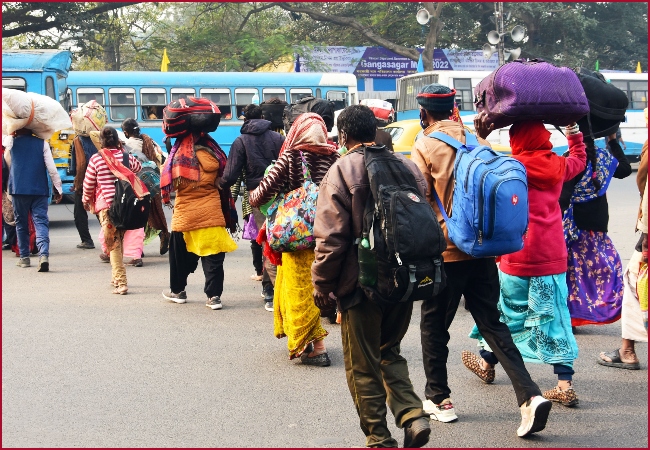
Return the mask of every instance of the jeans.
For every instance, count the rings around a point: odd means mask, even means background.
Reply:
[[[194,272],[197,268],[199,259],[201,259],[202,266],[205,277],[205,282],[204,291],[208,298],[216,296],[221,296],[223,291],[224,275],[223,263],[225,258],[225,253],[220,253],[201,257],[188,251],[184,240],[183,233],[172,231],[170,237],[169,255],[170,267],[170,288],[173,293],[179,293],[185,290],[189,274]]]
[[[444,268],[447,278],[447,285],[435,298],[422,302],[421,317],[421,338],[423,354],[423,361],[426,378],[425,396],[437,405],[450,396],[447,374],[448,344],[450,337],[448,330],[456,314],[461,296],[465,297],[466,306],[473,317],[480,332],[505,370],[513,385],[519,406],[534,395],[541,395],[540,389],[532,380],[525,366],[520,353],[513,341],[508,326],[499,320],[500,316],[497,306],[500,294],[498,272],[495,260],[491,258],[484,258],[456,262],[444,263]]]
[[[29,236],[29,224],[28,226],[29,214],[31,213],[35,228],[36,236],[36,243],[40,256],[49,256],[49,242],[48,196],[30,195],[24,195],[18,194],[12,196],[16,226],[17,239],[21,258],[29,257],[30,253]]]
[[[82,243],[93,244],[93,240],[89,231],[88,218],[88,212],[84,209],[82,199],[82,192],[79,190],[75,191],[74,198],[74,222],[80,237]]]

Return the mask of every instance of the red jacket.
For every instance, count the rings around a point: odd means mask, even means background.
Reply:
[[[542,191],[529,186],[528,198],[529,204],[529,224],[528,231],[524,238],[524,248],[518,252],[503,256],[500,265],[500,270],[509,275],[524,277],[553,275],[567,272],[567,251],[564,236],[559,199],[563,183],[571,179],[584,170],[586,163],[585,145],[582,141],[582,133],[567,136],[570,154],[566,159],[565,178],[550,189]]]

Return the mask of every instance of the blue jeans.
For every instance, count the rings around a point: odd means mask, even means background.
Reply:
[[[22,195],[18,194],[12,196],[16,226],[17,239],[21,258],[29,257],[30,253],[30,245],[28,221],[29,213],[31,213],[35,228],[36,234],[36,243],[40,256],[49,256],[49,242],[48,196],[28,195]]]

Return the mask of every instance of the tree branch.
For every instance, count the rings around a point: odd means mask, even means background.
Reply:
[[[277,2],[271,4],[287,11],[307,14],[311,18],[318,21],[328,22],[339,26],[351,28],[358,32],[369,40],[394,52],[400,55],[411,59],[417,61],[419,57],[419,53],[417,50],[396,44],[380,36],[374,32],[367,26],[362,24],[353,18],[327,14],[310,8],[297,6],[290,3],[283,3]]]
[[[258,8],[256,8],[248,11],[248,12],[244,18],[237,32],[238,33],[240,33],[251,16],[254,14],[273,7],[277,5],[274,5],[276,4],[270,3]]]

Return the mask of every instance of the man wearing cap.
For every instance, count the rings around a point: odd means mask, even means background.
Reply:
[[[522,422],[517,433],[522,437],[545,428],[546,416],[540,413],[536,419],[535,414],[538,405],[547,401],[541,397],[532,402],[533,397],[541,396],[541,391],[529,376],[520,353],[514,344],[508,326],[498,320],[500,316],[497,307],[500,291],[497,267],[494,257],[476,259],[460,251],[449,239],[447,229],[433,194],[435,188],[448,215],[452,215],[452,204],[454,184],[453,174],[456,152],[454,148],[436,139],[425,137],[435,132],[442,132],[462,143],[466,142],[466,132],[461,123],[449,119],[452,113],[456,91],[440,84],[432,84],[423,87],[417,97],[420,110],[420,118],[425,136],[415,142],[411,158],[423,174],[428,186],[427,198],[436,213],[446,237],[447,249],[443,254],[447,285],[436,297],[422,303],[421,310],[421,338],[426,379],[424,409],[432,419],[442,422],[452,422],[458,419],[451,399],[446,367],[448,355],[449,330],[462,296],[480,331],[503,366],[513,385],[522,414]],[[483,359],[469,360],[463,351],[463,363],[488,384],[494,380],[494,369],[484,369]],[[489,145],[486,141],[478,137],[479,144]]]

